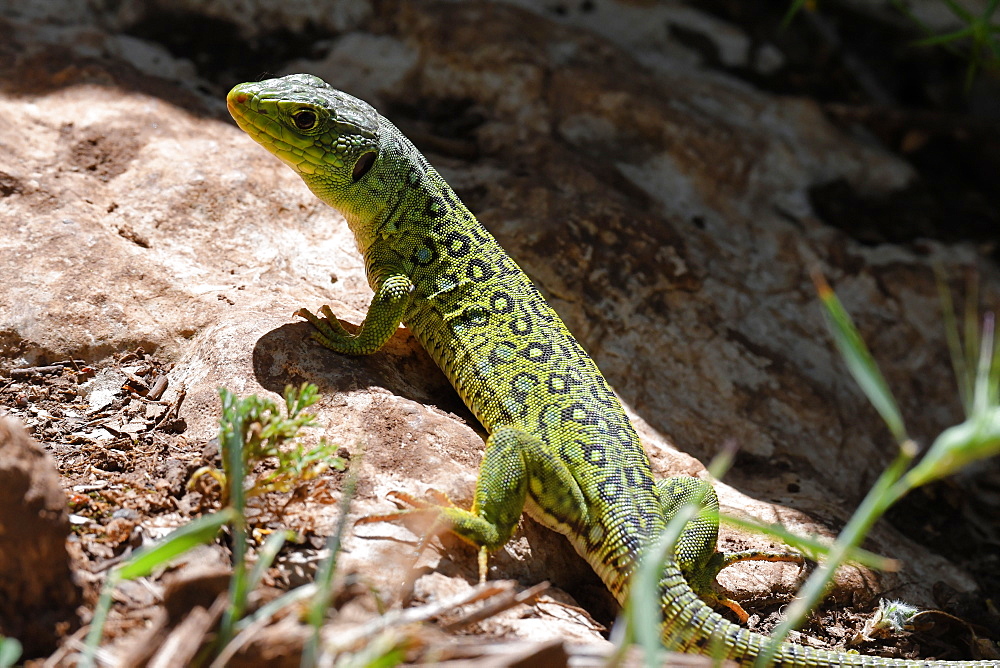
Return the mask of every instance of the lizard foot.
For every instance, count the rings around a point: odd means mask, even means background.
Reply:
[[[414,565],[433,538],[447,531],[478,548],[478,561],[479,583],[486,582],[488,550],[462,529],[467,523],[479,519],[469,511],[460,508],[454,504],[446,494],[432,488],[427,491],[428,500],[420,499],[405,492],[395,491],[389,492],[387,498],[397,504],[399,509],[393,512],[363,517],[355,521],[354,525],[382,522],[396,522],[411,518],[418,518],[424,522],[423,527],[411,529],[421,537],[412,560]]]
[[[351,334],[344,328],[328,306],[324,305],[320,309],[322,318],[312,313],[309,309],[300,308],[292,314],[307,320],[313,327],[311,337],[325,347],[339,351],[351,338]]]
[[[690,583],[692,587],[705,602],[714,607],[725,607],[732,611],[738,618],[741,624],[745,624],[750,616],[738,602],[718,593],[714,588],[717,575],[722,569],[739,562],[746,561],[758,561],[804,563],[806,558],[799,554],[754,550],[729,553],[716,552],[700,572],[690,574]]]

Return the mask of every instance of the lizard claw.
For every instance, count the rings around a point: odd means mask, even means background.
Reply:
[[[740,624],[745,625],[749,619],[749,615],[741,605],[736,601],[725,596],[717,595],[712,602],[715,606],[720,606],[730,609],[738,618]]]
[[[444,515],[444,511],[457,508],[453,502],[443,493],[435,489],[428,489],[427,494],[428,499],[418,498],[406,492],[392,490],[385,497],[397,505],[397,510],[391,512],[361,517],[354,522],[354,526],[382,522],[404,522],[408,519],[414,519],[423,524],[412,531],[416,534],[422,536],[421,544],[426,544],[432,537],[450,529],[450,523]]]
[[[397,505],[398,509],[392,512],[362,517],[355,521],[354,525],[384,522],[397,522],[415,518],[420,522],[421,526],[411,526],[407,523],[407,528],[420,538],[414,557],[414,565],[431,539],[444,533],[451,532],[461,539],[471,543],[478,548],[478,570],[480,583],[486,582],[488,552],[487,548],[456,532],[453,513],[469,514],[460,508],[444,493],[431,487],[426,493],[427,499],[418,498],[408,493],[394,490],[389,492],[386,497]]]
[[[402,508],[413,510],[424,510],[446,508],[456,508],[455,504],[451,501],[447,495],[437,489],[431,488],[426,493],[430,500],[419,499],[410,494],[399,491],[392,491],[387,494],[387,498],[395,503]]]

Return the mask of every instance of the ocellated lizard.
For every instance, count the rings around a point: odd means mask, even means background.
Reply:
[[[506,544],[524,511],[567,538],[622,603],[638,556],[660,534],[681,500],[704,493],[703,483],[690,477],[654,481],[648,458],[618,399],[595,364],[523,272],[464,205],[429,162],[395,126],[365,102],[335,89],[317,77],[301,74],[235,86],[228,95],[228,108],[240,127],[299,174],[315,195],[344,214],[363,256],[374,299],[358,332],[351,336],[324,305],[321,318],[304,309],[296,312],[314,325],[313,338],[338,353],[369,354],[379,350],[403,322],[434,359],[489,434],[470,511],[458,508],[440,496],[430,503],[399,497],[440,519],[449,530],[486,552]],[[699,597],[690,582],[711,599],[703,580],[721,567],[715,550],[717,526],[711,522],[691,522],[678,542],[675,555],[664,567],[659,584],[663,615],[662,640],[669,649],[707,653],[721,647],[725,657],[750,666],[770,639],[726,620]],[[999,666],[996,662],[941,662],[907,661],[819,650],[783,642],[774,656],[774,666]],[[705,503],[716,503],[711,490]]]

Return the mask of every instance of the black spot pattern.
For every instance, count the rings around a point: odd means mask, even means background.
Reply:
[[[469,261],[466,271],[466,275],[468,279],[476,283],[482,283],[488,281],[493,277],[495,273],[492,267],[485,261],[475,258]]]
[[[526,336],[531,333],[532,327],[530,318],[522,314],[514,317],[510,322],[510,331],[514,336],[521,337]]]
[[[627,572],[645,535],[656,531],[659,514],[649,464],[621,406],[597,368],[528,278],[429,166],[425,175],[406,176],[407,185],[419,176],[416,193],[399,210],[401,238],[416,228],[427,238],[409,238],[405,256],[412,262],[415,293],[434,298],[414,301],[403,320],[447,374],[470,407],[490,432],[511,427],[528,434],[539,450],[532,449],[529,488],[537,496],[541,523],[566,531],[592,564],[620,566]],[[617,592],[624,586],[615,579],[609,586]],[[632,516],[642,520],[626,523],[622,518]],[[515,440],[514,448],[530,447]]]
[[[611,472],[598,483],[597,487],[600,497],[605,503],[612,504],[616,503],[623,494],[624,489],[617,471]]]
[[[476,305],[465,308],[460,322],[467,327],[486,327],[489,323],[489,311],[481,306]]]
[[[498,314],[503,315],[513,312],[514,308],[514,302],[510,295],[506,292],[500,291],[495,291],[490,298],[490,306],[492,311]]]
[[[547,342],[541,342],[533,341],[519,351],[520,355],[530,362],[534,363],[543,364],[549,361],[552,356],[552,346]]]
[[[445,237],[444,248],[450,257],[457,258],[465,257],[470,252],[472,245],[469,237],[456,231],[451,231]]]
[[[606,463],[605,448],[603,444],[597,442],[578,440],[574,443],[579,447],[583,454],[585,461],[596,466],[602,466]]]
[[[433,196],[428,198],[424,212],[429,218],[434,219],[440,218],[445,216],[448,210],[446,203],[439,197]]]
[[[568,374],[551,373],[547,378],[546,385],[549,392],[556,394],[565,394],[569,392],[574,383]]]

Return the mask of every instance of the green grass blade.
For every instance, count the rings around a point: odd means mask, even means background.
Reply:
[[[643,552],[629,588],[629,596],[624,615],[630,631],[629,635],[642,648],[645,667],[652,668],[662,665],[662,606],[659,583],[663,565],[672,555],[685,525],[697,515],[698,509],[695,502],[679,509],[654,544]]]
[[[972,36],[974,31],[970,26],[953,32],[932,36],[915,41],[914,44],[918,46],[932,46],[950,43],[962,38]]]
[[[835,343],[855,380],[882,418],[898,443],[902,444],[908,440],[902,416],[885,380],[847,312],[823,277],[817,273],[813,277],[820,298],[825,308],[825,313],[829,327]]]
[[[360,463],[360,456],[353,461],[347,473],[338,506],[339,516],[334,533],[328,538],[327,545],[329,554],[321,564],[315,579],[316,591],[308,611],[307,618],[312,628],[312,632],[305,645],[300,664],[304,668],[312,668],[319,658],[320,630],[333,597],[333,582],[336,571],[337,559],[341,548],[343,535],[346,530],[349,511],[353,499],[357,481],[357,469]]]
[[[257,587],[266,571],[273,563],[277,555],[287,540],[291,540],[296,536],[293,531],[285,530],[287,531],[277,531],[271,534],[257,553],[257,559],[248,578],[247,585],[247,591],[252,591]]]
[[[120,580],[116,577],[116,573],[112,571],[108,576],[103,586],[91,620],[90,625],[80,658],[76,668],[92,668],[95,664],[94,659],[103,634],[103,629],[111,604],[111,596],[115,587]]]
[[[994,319],[992,313],[987,313],[984,318],[981,336],[974,395],[974,410],[976,414],[982,414],[987,412],[991,406],[996,405],[996,382],[997,377],[993,372],[995,367],[994,358]]]
[[[790,24],[794,17],[806,4],[808,0],[794,0],[785,14],[781,23],[781,28],[786,29]]]
[[[240,632],[256,623],[269,619],[285,608],[300,602],[304,602],[314,596],[316,592],[315,584],[309,583],[288,591],[257,609],[251,614],[238,621],[235,626],[236,631]]]
[[[14,665],[20,657],[22,652],[22,648],[21,644],[17,639],[0,636],[0,668],[9,668]]]
[[[971,380],[966,362],[966,356],[963,350],[959,328],[950,291],[945,274],[939,264],[935,263],[934,271],[941,307],[946,340],[959,394],[966,417],[971,414],[972,408],[973,384]]]
[[[232,637],[233,624],[242,617],[246,596],[246,581],[247,571],[245,561],[247,546],[247,532],[244,512],[246,499],[244,484],[244,451],[250,425],[245,424],[255,396],[241,400],[233,393],[224,388],[219,388],[222,407],[222,416],[220,420],[219,443],[227,469],[229,507],[233,513],[231,521],[233,573],[229,588],[229,605],[222,616],[218,637],[220,646],[225,646]]]
[[[111,604],[112,592],[119,582],[146,576],[158,568],[167,564],[173,559],[196,546],[207,543],[213,540],[223,525],[232,520],[234,513],[231,509],[225,509],[219,512],[201,517],[175,530],[155,545],[138,551],[121,565],[109,573],[94,611],[79,664],[80,668],[91,668],[94,664],[94,657],[103,634],[103,629]]]
[[[967,374],[967,380],[970,390],[974,392],[975,382],[974,370],[978,356],[980,336],[979,325],[979,288],[978,279],[973,275],[968,275],[966,282],[963,315],[964,332],[963,339],[965,349],[964,358],[968,367]],[[974,408],[975,399],[970,394],[970,415]]]
[[[173,559],[196,546],[211,542],[223,526],[232,520],[235,514],[230,508],[218,512],[203,516],[173,531],[162,540],[151,547],[139,550],[115,571],[118,580],[129,580],[148,575],[159,567],[167,564]]]
[[[903,443],[896,458],[877,480],[832,546],[827,560],[820,564],[810,576],[786,611],[785,618],[771,634],[772,640],[766,651],[759,656],[755,664],[759,668],[769,665],[779,645],[793,629],[797,628],[822,598],[836,570],[845,560],[846,555],[864,539],[874,523],[896,499],[891,491],[903,475],[916,453],[916,446],[911,442]]]
[[[831,549],[831,545],[813,536],[802,536],[791,532],[777,524],[768,524],[729,515],[720,515],[720,522],[746,531],[768,535],[781,541],[800,552],[810,560],[815,561],[827,556]],[[845,560],[854,563],[876,570],[894,572],[900,570],[901,565],[899,561],[873,553],[864,549],[855,547],[845,552]]]
[[[628,599],[622,613],[627,628],[619,640],[625,645],[633,640],[642,648],[645,665],[651,668],[662,665],[663,640],[662,635],[662,607],[660,583],[663,566],[668,560],[672,560],[675,547],[686,525],[698,515],[702,498],[696,498],[678,510],[653,544],[643,551],[629,587]],[[728,441],[710,463],[708,469],[712,479],[721,479],[731,465],[735,457],[737,446],[736,441]]]
[[[942,0],[943,3],[957,16],[962,19],[963,22],[968,23],[972,23],[976,21],[976,17],[954,0]]]
[[[224,668],[232,663],[232,658],[244,644],[247,636],[252,636],[269,623],[274,616],[283,609],[307,600],[315,594],[315,586],[312,582],[294,589],[263,605],[252,614],[242,618],[234,624],[235,635],[228,645],[220,647],[219,651],[208,668]]]

